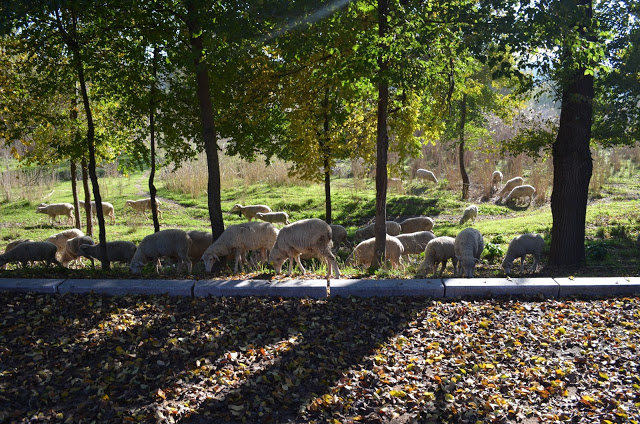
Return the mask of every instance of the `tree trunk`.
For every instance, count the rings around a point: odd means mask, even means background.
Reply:
[[[388,149],[389,141],[387,123],[388,113],[389,91],[387,71],[388,64],[382,54],[387,51],[382,44],[382,52],[378,59],[378,88],[376,166],[376,213],[374,229],[375,235],[375,252],[370,271],[372,272],[380,268],[385,259],[386,233],[386,206]],[[386,35],[388,26],[387,19],[389,12],[388,0],[378,0],[378,14],[379,36],[382,40]]]
[[[461,105],[460,113],[459,136],[459,150],[458,154],[459,158],[459,164],[460,172],[462,180],[462,200],[468,200],[470,182],[468,174],[467,174],[464,162],[465,140],[466,114],[466,103],[467,95],[463,94]]]
[[[215,126],[208,71],[208,67],[203,58],[204,47],[203,42],[203,36],[193,4],[187,4],[187,23],[190,35],[190,40],[196,76],[197,90],[202,128],[202,134],[208,166],[208,206],[213,238],[214,242],[224,231],[224,223],[222,218],[220,184],[220,173]]]
[[[320,149],[323,155],[324,186],[325,192],[325,221],[328,225],[332,223],[331,183],[330,154],[328,144],[328,140],[330,127],[329,116],[329,99],[328,88],[325,92],[323,103],[323,134],[319,137],[320,143]]]
[[[160,228],[158,218],[156,199],[156,193],[157,191],[154,182],[156,167],[155,144],[155,106],[156,84],[157,73],[158,53],[158,48],[154,46],[152,64],[153,80],[150,89],[150,110],[149,114],[150,132],[150,165],[151,167],[149,179],[149,187],[151,202],[151,209],[154,228],[154,232],[159,232]]]
[[[591,136],[592,110],[592,102],[594,94],[593,79],[592,75],[584,75],[584,68],[576,71],[575,81],[566,87],[563,92],[558,134],[552,148],[554,169],[553,190],[551,198],[551,206],[553,222],[551,236],[550,263],[557,266],[577,265],[585,262],[585,247],[584,243],[588,192],[593,166],[589,145]]]
[[[70,164],[71,182],[74,208],[75,226],[77,229],[82,230],[82,225],[80,217],[80,210],[78,194],[77,189],[77,180],[76,176],[77,168],[75,161],[70,160]]]
[[[89,186],[88,170],[86,160],[84,157],[81,160],[82,179],[84,195],[85,207],[85,212],[87,221],[86,230],[86,234],[93,237],[93,225],[91,207],[91,192]]]

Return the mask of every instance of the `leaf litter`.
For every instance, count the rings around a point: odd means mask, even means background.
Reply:
[[[640,418],[640,370],[638,364],[640,298],[526,301],[511,300],[453,301],[448,302],[419,298],[333,298],[326,300],[264,298],[185,298],[162,296],[51,295],[3,293],[0,309],[0,422],[121,423],[210,423],[323,423],[394,422],[472,423],[551,422],[636,423]]]

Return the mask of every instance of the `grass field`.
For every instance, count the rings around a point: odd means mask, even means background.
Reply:
[[[544,266],[539,274],[548,276],[637,275],[640,271],[640,250],[636,245],[636,237],[640,228],[640,186],[635,165],[629,164],[608,176],[588,204],[586,233],[587,261],[585,266],[569,269],[554,269]],[[479,207],[479,216],[474,226],[483,234],[486,246],[483,261],[478,268],[478,276],[503,276],[499,265],[509,242],[514,236],[527,232],[541,233],[548,242],[541,263],[546,264],[552,219],[549,204],[550,192],[545,194],[546,203],[523,206],[507,206],[495,203],[495,199],[482,202],[482,187],[472,187],[471,199]],[[229,211],[234,204],[268,204],[273,210],[286,211],[293,221],[313,217],[325,219],[324,187],[320,184],[303,183],[290,179],[281,184],[265,177],[265,183],[225,178],[221,197],[223,211]],[[72,202],[70,181],[54,181],[48,185],[31,187],[27,193],[20,193],[21,187],[15,187],[11,197],[0,204],[0,247],[20,237],[41,240],[69,226],[59,223],[51,226],[46,215],[34,213],[38,203]],[[435,219],[434,234],[454,237],[464,227],[457,224],[462,211],[469,203],[460,201],[458,193],[446,189],[445,185],[407,181],[403,193],[389,192],[387,198],[387,219],[399,221],[412,216],[427,215]],[[107,240],[129,240],[137,243],[153,231],[152,222],[124,206],[126,200],[148,197],[147,173],[138,172],[124,176],[100,178],[102,199],[115,205],[116,225],[107,225]],[[356,228],[372,222],[375,212],[375,194],[374,181],[369,179],[333,178],[332,185],[333,223],[346,226],[351,240]],[[209,230],[206,192],[188,194],[167,189],[165,182],[176,177],[170,173],[156,179],[163,215],[160,228]],[[377,277],[412,277],[421,258],[416,257],[403,269],[378,271]],[[338,254],[340,268],[346,277],[366,277],[366,270],[343,267],[342,263],[352,249],[353,244],[339,248]],[[239,216],[225,213],[225,226],[244,222]],[[273,274],[271,267],[263,267],[249,275]],[[310,271],[324,273],[324,265],[313,262]],[[38,270],[10,270],[2,274],[38,273]],[[85,275],[87,270],[70,270],[62,272]],[[230,269],[223,269],[224,276],[231,275]],[[91,275],[100,274],[100,270],[90,270]],[[97,239],[97,224],[92,235]],[[196,274],[203,271],[196,267]]]

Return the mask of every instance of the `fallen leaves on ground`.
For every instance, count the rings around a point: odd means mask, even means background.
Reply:
[[[328,300],[250,298],[185,298],[162,296],[53,295],[0,293],[0,422],[118,423],[155,422],[209,423],[262,422],[398,423],[555,422],[633,423],[640,419],[640,371],[638,362],[640,299],[516,301],[508,300],[442,302],[421,298],[332,298]]]

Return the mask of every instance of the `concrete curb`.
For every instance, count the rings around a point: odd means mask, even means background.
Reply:
[[[329,297],[421,296],[438,299],[514,297],[524,297],[529,298],[539,296],[546,298],[636,296],[640,294],[640,277],[594,277],[590,278],[522,278],[426,279],[369,280],[363,279],[331,280],[329,293],[326,280],[148,280],[138,279],[134,280],[54,279],[30,279],[0,278],[0,292],[29,292],[54,294],[95,292],[110,295],[140,294],[182,296],[190,297],[255,296],[307,298],[321,299]]]

